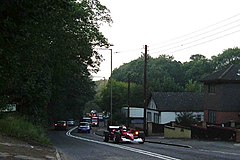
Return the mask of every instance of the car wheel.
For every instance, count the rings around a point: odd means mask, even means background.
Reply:
[[[115,134],[115,138],[114,139],[115,143],[119,144],[117,143],[119,143],[121,138],[120,134]]]
[[[109,133],[108,132],[104,132],[104,142],[108,142],[109,140]]]

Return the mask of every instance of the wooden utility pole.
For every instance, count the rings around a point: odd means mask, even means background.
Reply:
[[[130,124],[130,75],[128,72],[128,97],[127,95],[128,103],[127,101],[128,108],[127,115],[128,113],[127,118],[127,125],[129,128]]]
[[[146,136],[147,134],[147,117],[146,119],[147,113],[146,114],[147,107],[147,95],[146,97],[147,93],[147,86],[146,88],[147,84],[147,45],[145,45],[144,48],[145,48],[144,57],[144,131]]]

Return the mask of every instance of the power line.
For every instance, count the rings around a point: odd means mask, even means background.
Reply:
[[[176,40],[181,39],[188,36],[199,32],[207,29],[222,23],[229,20],[234,18],[240,16],[240,13],[235,15],[220,21],[208,26],[202,28],[197,30],[181,36],[171,39],[161,43],[162,44],[154,44],[150,46],[157,46],[165,44],[164,46],[160,47],[157,48],[161,48],[167,45],[167,44],[171,45],[169,44],[174,44],[174,41],[178,41]],[[224,25],[217,28],[220,28],[236,22],[240,20],[240,19],[239,19],[235,21]],[[205,34],[204,32],[203,34]]]
[[[237,22],[240,21],[240,19],[239,19],[235,21],[224,25],[219,27],[214,28],[205,32],[201,33],[198,34],[184,39],[180,41],[169,43],[165,45],[155,48],[151,49],[154,50],[155,50],[168,47],[169,46],[174,46],[172,45],[183,43],[188,40],[194,39],[198,37],[200,37],[207,34],[212,32],[216,32],[218,30],[229,25]],[[209,35],[210,36],[206,36],[204,37],[208,37],[214,35],[215,35],[222,32],[225,32],[227,29],[226,29],[222,31],[219,31],[218,33]],[[239,26],[240,24],[237,25],[229,28],[228,29],[230,29],[235,28]],[[197,40],[193,40],[193,42],[195,41],[199,41]]]
[[[158,53],[160,52],[167,51],[179,48],[196,42],[201,41],[208,38],[231,30],[232,29],[237,27],[240,26],[240,24],[238,24],[232,27],[230,27],[226,29],[223,28],[240,21],[240,19],[235,20],[230,22],[227,21],[231,20],[239,16],[240,16],[240,13],[220,21],[208,26],[202,28],[187,34],[175,38],[161,43],[166,45],[159,45],[160,44],[151,45],[149,46],[157,46],[157,45],[160,47],[157,47],[150,50],[155,52],[149,52],[152,54]],[[203,44],[209,42],[228,36],[234,33],[239,32],[237,31],[236,31],[231,32],[231,33],[216,37],[206,41],[195,44],[189,47],[185,47],[184,49],[179,49],[169,53],[177,52],[178,50],[182,50]],[[133,49],[119,50],[112,53],[126,53],[136,51],[140,51],[143,49],[141,48],[131,48]],[[221,24],[225,22],[229,22],[214,28],[211,27]],[[216,31],[220,29],[224,29],[225,30],[223,30],[216,32]],[[209,33],[213,33],[211,32],[215,32],[217,33],[215,33],[208,35]],[[107,50],[105,49],[99,49],[102,50]],[[203,31],[206,30],[205,32],[200,32]],[[202,38],[203,35],[207,35],[203,37]],[[211,29],[209,30],[206,29]],[[200,38],[197,37],[202,37]],[[158,50],[156,51],[153,50]]]
[[[196,39],[193,40],[188,42],[182,43],[181,45],[177,45],[172,47],[170,47],[166,49],[159,50],[156,52],[166,52],[166,51],[181,47],[187,45],[200,41],[201,41],[208,38],[218,35],[231,30],[240,26],[240,24],[239,24],[237,25],[236,25],[232,27],[226,29],[212,34]],[[224,35],[223,37],[225,37]],[[217,37],[216,39],[218,39]]]
[[[217,37],[203,42],[195,44],[191,46],[187,47],[172,51],[173,52],[169,52],[169,53],[173,53],[177,52],[191,48],[193,48],[193,47],[201,45],[215,40],[228,36],[238,32],[240,32],[240,30],[236,30],[238,31],[234,31],[230,33]],[[160,52],[153,52],[155,53],[151,53],[151,54],[155,54]]]

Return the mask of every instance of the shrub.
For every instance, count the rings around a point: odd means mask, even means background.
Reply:
[[[26,118],[19,116],[14,115],[11,115],[7,116],[3,116],[0,120],[0,132],[5,135],[18,138],[18,139],[25,140],[32,143],[35,143],[43,145],[49,145],[51,144],[46,134],[46,130],[40,126],[33,125],[32,123],[26,120]]]

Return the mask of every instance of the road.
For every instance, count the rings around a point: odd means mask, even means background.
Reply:
[[[239,160],[240,155],[240,151],[235,149],[234,151],[216,148],[216,146],[210,146],[206,149],[196,147],[192,148],[186,148],[168,145],[158,144],[153,143],[135,144],[121,144],[107,143],[103,142],[103,138],[98,136],[93,133],[88,134],[80,133],[73,129],[70,129],[68,132],[64,131],[53,131],[49,132],[49,136],[56,148],[65,155],[67,160],[124,160],[143,160],[154,160],[158,159],[165,160],[201,160],[205,159],[218,160]]]

